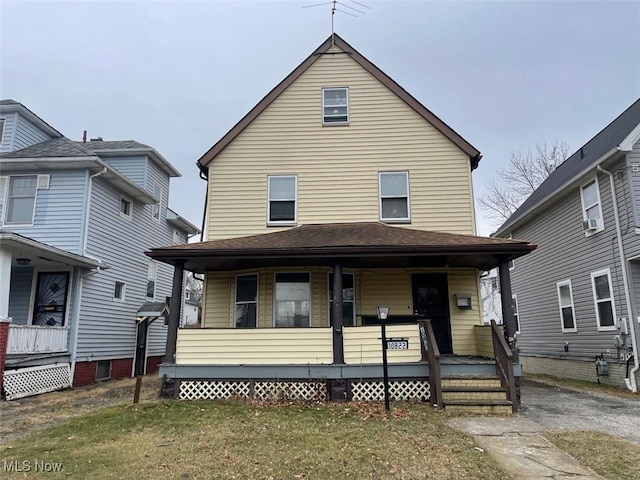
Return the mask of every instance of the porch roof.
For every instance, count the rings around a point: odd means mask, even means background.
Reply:
[[[392,267],[471,267],[487,269],[497,266],[499,262],[513,259],[533,251],[537,246],[525,241],[418,230],[372,222],[311,225],[304,225],[277,232],[243,237],[155,248],[145,253],[151,258],[170,264],[185,261],[185,269],[200,273],[205,271],[246,269],[269,266],[303,266],[331,265],[339,258],[344,266],[353,268]]]

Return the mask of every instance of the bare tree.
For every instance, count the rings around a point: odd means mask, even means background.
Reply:
[[[186,277],[186,287],[191,293],[191,300],[201,305],[202,300],[203,288],[203,281],[192,272],[187,272]]]
[[[534,153],[530,149],[525,153],[518,151],[511,152],[508,167],[498,171],[498,179],[494,178],[490,181],[487,187],[488,192],[478,197],[478,204],[485,214],[496,226],[500,225],[509,218],[526,198],[562,163],[567,159],[569,152],[569,146],[563,141],[556,140],[548,146],[547,141],[542,145],[536,144]]]

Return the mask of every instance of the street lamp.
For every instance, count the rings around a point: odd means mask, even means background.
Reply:
[[[378,319],[380,320],[381,330],[382,351],[383,367],[383,376],[385,411],[390,411],[389,396],[388,364],[387,357],[386,323],[390,307],[384,306],[378,306],[376,307]]]

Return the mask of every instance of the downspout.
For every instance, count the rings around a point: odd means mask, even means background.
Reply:
[[[208,181],[208,171],[203,167],[198,164],[200,171],[200,178],[207,182],[205,193],[205,199],[203,212],[202,225],[200,239],[201,242],[204,241],[206,222],[208,207],[208,192],[209,188]]]
[[[636,339],[635,329],[631,303],[630,299],[628,278],[625,257],[623,247],[622,235],[615,188],[614,176],[610,171],[603,169],[599,163],[596,169],[609,176],[610,185],[616,230],[619,253],[623,281],[623,285],[627,310],[629,318],[629,322],[632,344],[634,355],[634,366],[625,382],[628,389],[635,393],[639,393],[635,377],[636,372],[640,369]]]
[[[89,177],[89,182],[88,186],[87,195],[86,208],[84,214],[84,221],[85,229],[83,237],[83,242],[81,252],[82,256],[86,256],[86,251],[88,239],[88,231],[89,225],[88,218],[89,220],[91,202],[92,194],[92,189],[93,179],[97,177],[102,175],[108,171],[106,165],[101,171],[94,174]]]
[[[80,276],[76,296],[77,300],[74,307],[75,327],[73,333],[72,349],[71,356],[72,354],[71,373],[71,382],[73,382],[75,370],[77,355],[76,357],[78,335],[80,324],[80,307],[82,296],[83,282],[86,277],[93,275],[102,268],[97,267]]]

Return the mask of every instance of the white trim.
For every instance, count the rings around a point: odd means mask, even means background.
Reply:
[[[399,171],[378,171],[378,189],[379,211],[379,221],[385,223],[411,223],[410,189],[410,185],[409,170],[403,170]],[[401,218],[383,218],[382,199],[385,198],[406,198],[401,196],[389,196],[383,197],[381,190],[381,179],[383,175],[392,175],[405,174],[406,182],[406,187],[407,217]]]
[[[128,220],[132,220],[133,214],[133,201],[124,195],[121,195],[118,207],[119,209],[119,213],[122,218],[126,218]],[[129,203],[129,215],[128,215],[122,211],[122,204],[123,200]]]
[[[640,140],[640,122],[618,146],[618,150],[627,152],[633,150],[633,146]]]
[[[6,118],[4,117],[0,117],[0,145],[2,145],[4,141],[5,136],[4,135],[5,128],[6,122]]]
[[[349,87],[321,87],[321,117],[323,126],[342,126],[349,125],[350,119],[349,96]],[[327,122],[325,119],[325,90],[345,90],[346,94],[346,105],[347,111],[346,115],[347,119],[346,121]]]
[[[597,174],[580,184],[580,192],[582,212],[583,222],[587,221],[587,210],[596,206],[597,205],[599,212],[599,216],[597,217],[598,227],[596,230],[586,231],[584,233],[586,238],[604,230],[604,223],[603,212],[598,179]],[[597,203],[585,205],[584,192],[585,187],[592,183],[594,183],[597,199]]]
[[[591,282],[597,326],[598,331],[612,331],[616,330],[616,321],[617,317],[613,292],[613,286],[611,278],[610,268],[606,268],[591,273]],[[613,320],[613,325],[609,326],[601,326],[598,307],[598,304],[605,301],[610,301],[611,303]],[[596,296],[595,281],[595,277],[605,276],[606,274],[608,283],[610,295],[608,299],[604,299],[598,300]]]
[[[38,274],[41,273],[69,272],[67,290],[64,323],[61,327],[70,327],[70,307],[72,294],[73,276],[73,269],[61,267],[53,267],[49,268],[44,266],[35,266],[33,269],[29,305],[28,316],[26,325],[33,325],[34,308]]]
[[[293,226],[297,225],[298,197],[298,181],[297,174],[280,174],[276,175],[267,175],[267,198],[266,221],[267,226]],[[270,220],[271,214],[270,210],[271,204],[270,193],[271,189],[270,184],[272,178],[294,178],[294,199],[282,200],[283,201],[294,201],[294,220],[274,221]]]
[[[331,306],[330,295],[329,293],[332,289],[332,285],[330,281],[330,278],[333,273],[331,270],[327,274],[327,326],[331,326]],[[347,275],[351,275],[353,278],[353,302],[352,300],[353,308],[353,317],[354,325],[352,326],[357,326],[356,311],[356,277],[355,272],[344,272],[343,270],[342,274],[343,276]]]
[[[13,228],[30,227],[34,225],[38,193],[38,179],[39,175],[35,174],[19,174],[15,175],[7,175],[8,180],[5,189],[5,197],[2,204],[2,217],[3,225]],[[11,179],[16,177],[36,177],[36,186],[33,198],[33,209],[31,218],[31,222],[27,223],[6,222],[7,214],[10,208]],[[20,198],[26,198],[25,196]]]
[[[124,304],[126,297],[126,282],[115,280],[114,283],[113,300],[119,302],[123,302]],[[121,295],[121,297],[116,297],[115,292],[116,294],[116,288],[118,283],[122,284]]]
[[[256,324],[254,328],[259,328],[259,307],[260,285],[260,276],[259,272],[249,272],[247,273],[235,274],[234,285],[234,289],[233,320],[233,324],[232,328],[252,328],[250,327],[236,327],[236,320],[235,316],[236,312],[236,307],[239,303],[242,304],[246,304],[255,303],[256,307]],[[237,298],[238,290],[238,277],[243,276],[256,276],[256,298],[254,302],[246,301],[238,302]],[[275,289],[274,294],[275,296]]]
[[[575,313],[575,309],[572,290],[572,284],[570,279],[566,279],[568,280],[563,280],[556,283],[560,316],[561,328],[562,333],[573,333],[577,332],[577,322]],[[569,307],[571,307],[573,323],[573,328],[565,328],[564,324],[563,309]],[[569,288],[570,305],[563,306],[560,293],[560,288],[564,286],[568,286]]]
[[[157,295],[158,279],[158,262],[150,258],[148,266],[147,274],[145,278],[145,285],[144,289],[145,295],[145,299],[148,300],[155,301]],[[148,283],[150,279],[149,277],[150,269],[153,264],[154,271],[153,269],[154,277],[153,275],[154,284],[154,288],[153,297],[149,297],[147,294]]]
[[[153,195],[155,198],[156,189],[160,190],[159,191],[158,199],[157,203],[151,204],[151,216],[153,220],[159,223],[161,218],[161,210],[163,190],[162,186],[157,181],[153,181]],[[157,207],[157,212],[156,210]]]
[[[521,328],[521,321],[519,313],[519,308],[517,296],[516,294],[512,294],[512,304],[516,306],[515,307],[512,312],[515,318],[517,316],[517,320],[516,324],[517,328],[516,330],[516,334],[520,334]]]
[[[282,270],[284,271],[275,271],[273,274],[273,294],[272,319],[272,327],[277,328],[283,328],[276,326],[276,316],[277,302],[276,298],[277,292],[276,285],[277,287],[277,280],[276,278],[278,274],[301,274],[299,273],[307,274],[309,279],[309,322],[307,327],[291,327],[294,328],[311,328],[313,324],[313,320],[312,316],[313,312],[313,299],[312,280],[312,276],[311,271],[302,271],[298,270],[294,271]]]

